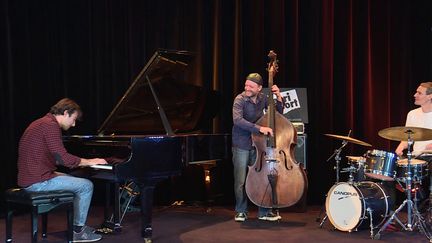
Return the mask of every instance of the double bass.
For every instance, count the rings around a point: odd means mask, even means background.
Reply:
[[[275,112],[275,104],[271,90],[274,76],[278,69],[276,54],[273,50],[268,55],[270,61],[267,67],[269,92],[267,96],[268,100],[268,108],[266,113],[257,121],[256,125],[270,127],[273,131],[273,136],[261,134],[253,134],[252,138],[257,154],[255,163],[249,167],[249,171],[246,180],[246,192],[250,200],[258,206],[266,208],[282,208],[292,206],[300,200],[307,189],[307,177],[302,165],[295,160],[294,151],[297,140],[297,133],[291,122],[279,112]]]

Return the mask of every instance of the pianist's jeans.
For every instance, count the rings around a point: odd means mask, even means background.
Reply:
[[[234,189],[236,202],[235,209],[236,213],[247,213],[248,209],[248,200],[245,189],[245,183],[248,169],[248,165],[253,165],[256,159],[256,149],[250,150],[245,150],[234,147],[232,147],[234,172]],[[258,213],[258,217],[267,214],[271,209],[259,207]]]
[[[93,184],[90,180],[82,178],[70,176],[66,174],[62,174],[51,179],[41,182],[33,184],[25,189],[31,191],[36,191],[34,192],[43,191],[62,190],[66,190],[71,191],[75,193],[74,206],[74,225],[79,226],[85,225],[90,204],[93,192]]]

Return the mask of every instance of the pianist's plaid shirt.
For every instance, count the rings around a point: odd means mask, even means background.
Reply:
[[[56,176],[55,171],[57,169],[57,165],[61,165],[72,168],[77,166],[80,162],[80,158],[68,153],[63,145],[61,128],[53,115],[49,113],[43,117],[34,121],[29,125],[20,139],[18,155],[18,185],[22,187],[26,187],[38,182],[41,182],[52,178]]]

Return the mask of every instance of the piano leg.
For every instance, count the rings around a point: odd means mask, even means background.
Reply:
[[[152,225],[151,227],[152,216],[153,194],[155,186],[157,182],[158,181],[149,181],[145,182],[136,182],[140,189],[141,213],[141,235],[144,239],[144,242],[151,242],[152,232]]]
[[[110,217],[109,213],[110,213],[109,209],[111,205],[111,194],[110,189],[111,191],[111,187],[110,183],[106,183],[105,186],[105,199],[104,216],[105,222],[109,221],[110,220],[109,216]]]
[[[114,229],[120,228],[119,229],[121,232],[120,219],[120,197],[119,195],[120,187],[118,182],[115,182],[114,185],[115,196],[114,197],[114,210],[113,214],[114,218],[113,218],[112,222],[114,222]]]
[[[121,232],[120,215],[120,204],[119,189],[120,187],[118,182],[113,182],[115,183],[106,183],[105,187],[105,196],[104,217],[104,221],[100,230],[102,232],[106,233],[110,233],[112,232],[117,233]],[[113,210],[112,215],[110,214],[111,200],[111,184],[115,185],[114,186],[114,202],[112,212]]]

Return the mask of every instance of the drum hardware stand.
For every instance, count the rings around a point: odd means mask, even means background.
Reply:
[[[429,221],[432,220],[432,212],[431,214],[432,208],[432,174],[430,174],[429,177],[430,181],[429,190],[430,190],[429,195],[429,203],[428,201],[429,206],[427,210],[428,211],[427,215],[429,218],[428,222]]]
[[[370,236],[372,240],[374,237],[374,233],[373,228],[374,230],[373,223],[373,215],[372,217],[373,210],[368,207],[367,209],[366,209],[369,215],[370,223]]]
[[[411,166],[412,155],[411,151],[411,147],[414,141],[411,139],[411,135],[412,131],[407,131],[408,137],[407,144],[408,142],[408,149],[407,153],[408,163],[407,169],[408,171],[406,179],[405,191],[407,198],[396,210],[378,231],[372,239],[380,239],[380,232],[386,229],[389,224],[395,219],[403,229],[407,231],[412,231],[416,225],[421,233],[423,233],[432,243],[432,235],[427,232],[425,228],[425,221],[419,212],[416,205],[411,198],[412,179]],[[402,209],[407,204],[407,225],[403,224],[397,216],[397,215]],[[415,194],[415,201],[417,201],[417,194]]]
[[[341,159],[340,154],[342,150],[347,144],[348,142],[344,140],[342,143],[341,147],[340,147],[334,151],[334,152],[327,160],[327,162],[331,160],[334,156],[334,158],[336,162],[336,166],[334,168],[336,171],[336,184],[339,183],[340,165],[340,161]]]
[[[334,156],[335,162],[336,160],[336,165],[334,168],[336,171],[336,180],[335,184],[338,184],[339,182],[340,166],[340,162],[341,158],[340,155],[342,151],[342,149],[346,146],[348,142],[346,140],[342,140],[342,145],[337,149],[334,152],[326,161],[329,162]],[[321,216],[322,214],[325,210],[325,206],[322,206],[322,207],[318,216],[316,219],[316,222],[320,222],[319,227],[322,228],[323,224],[324,224],[328,217],[327,213],[325,213],[325,215],[321,220]],[[350,129],[348,136],[348,138],[351,133],[351,131]]]
[[[352,165],[350,165],[350,167],[342,169],[342,172],[340,173],[349,173],[349,177],[348,182],[350,184],[354,183],[354,178],[353,173],[359,170]]]

